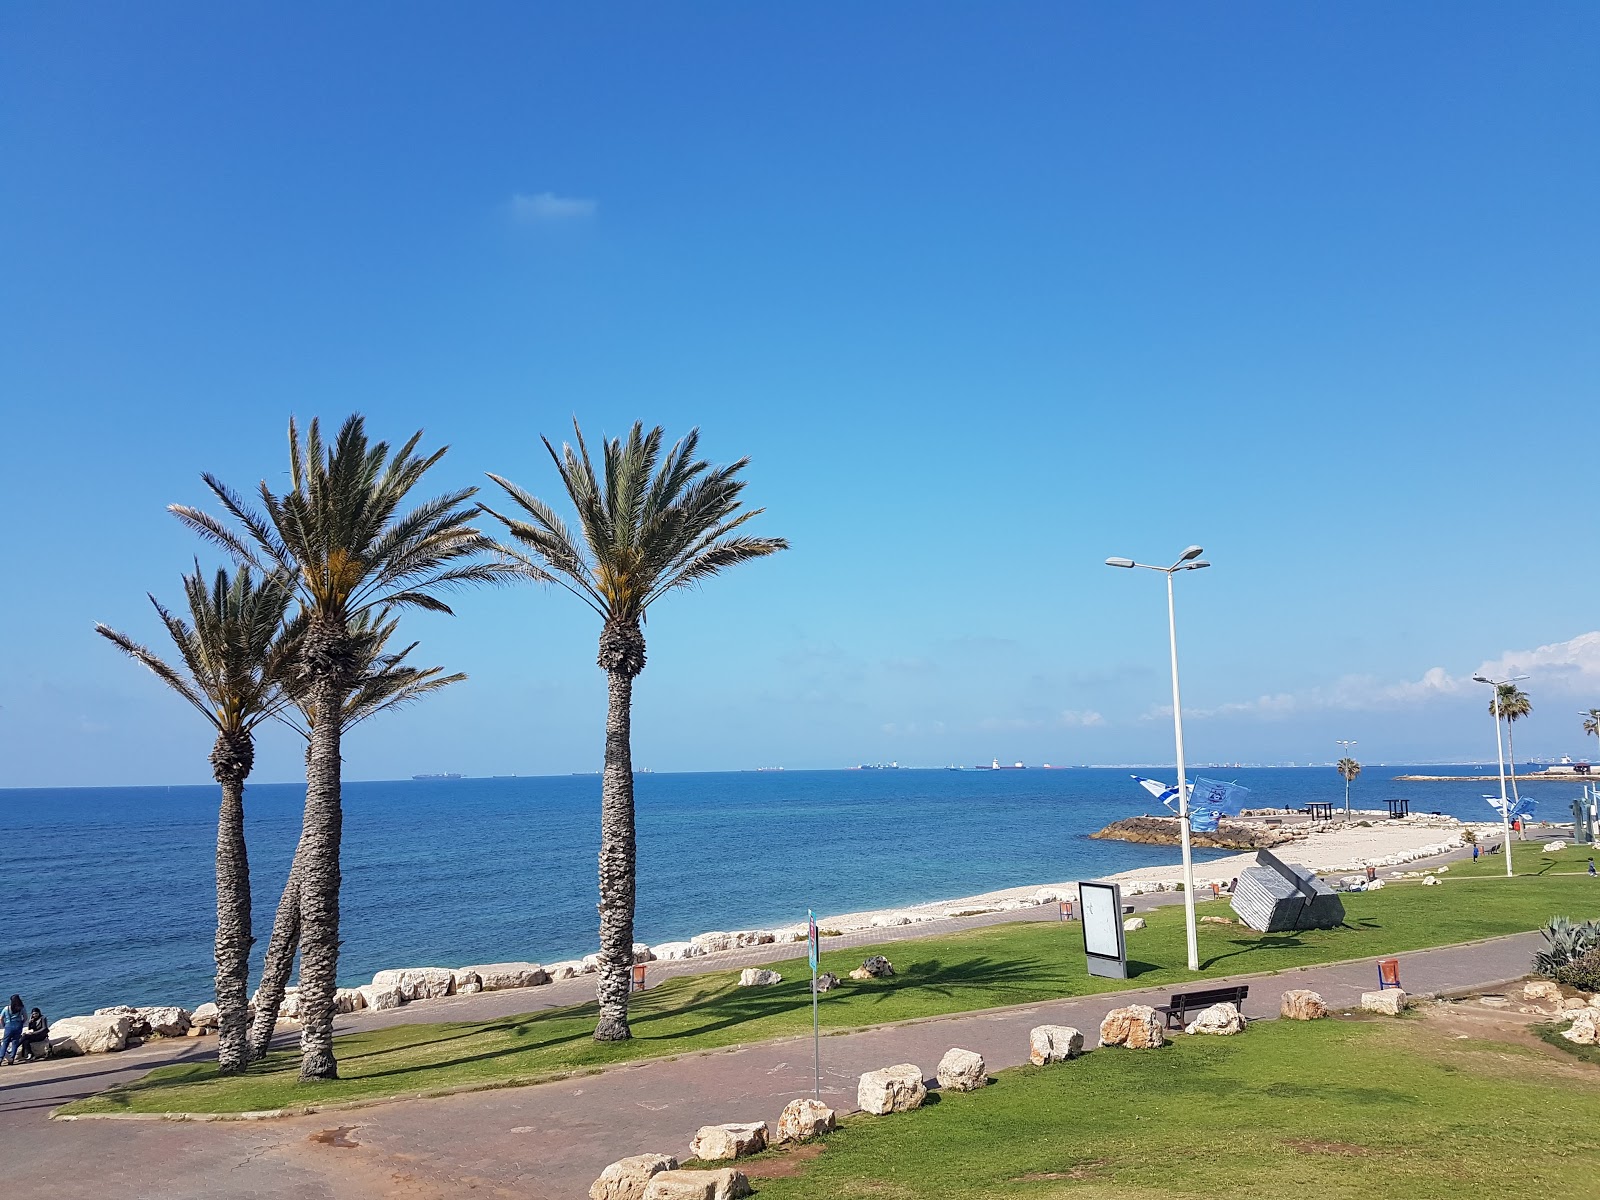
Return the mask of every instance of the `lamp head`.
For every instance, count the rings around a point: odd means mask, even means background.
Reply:
[[[1112,557],[1105,560],[1105,564],[1112,567],[1131,568],[1135,566],[1135,562],[1129,558]]]
[[[1208,561],[1202,560],[1185,563],[1181,569],[1189,570],[1206,568],[1211,565]]]
[[[1482,675],[1475,675],[1471,678],[1476,682],[1487,684],[1491,683],[1492,681]]]
[[[1186,562],[1198,558],[1203,552],[1203,548],[1197,545],[1191,545],[1184,551],[1179,560],[1181,562]]]

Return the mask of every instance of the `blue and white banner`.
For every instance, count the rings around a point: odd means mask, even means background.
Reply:
[[[1211,780],[1198,777],[1188,785],[1190,825],[1193,832],[1215,832],[1222,815],[1237,815],[1246,804],[1250,790],[1234,783]],[[1178,787],[1133,774],[1134,780],[1176,814],[1180,807],[1177,802]]]
[[[1485,800],[1497,813],[1509,809],[1507,816],[1510,820],[1525,819],[1531,819],[1537,808],[1537,802],[1526,798],[1513,801],[1508,798],[1504,806],[1499,797],[1491,796],[1485,796]]]
[[[1168,808],[1176,813],[1178,807],[1176,801],[1178,790],[1176,785],[1167,785],[1155,780],[1132,774],[1131,778]]]

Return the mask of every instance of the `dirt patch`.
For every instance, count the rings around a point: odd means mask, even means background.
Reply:
[[[747,1177],[753,1179],[774,1179],[799,1175],[804,1169],[806,1164],[820,1156],[826,1150],[822,1142],[809,1142],[780,1148],[767,1157],[748,1163],[743,1169]]]
[[[1284,1142],[1286,1146],[1304,1153],[1314,1153],[1346,1157],[1363,1157],[1369,1154],[1368,1148],[1356,1144],[1309,1139],[1291,1139]]]
[[[1010,1182],[1077,1181],[1084,1181],[1093,1178],[1106,1163],[1105,1159],[1085,1160],[1066,1171],[1056,1172],[1032,1172],[1013,1178]]]
[[[341,1126],[336,1128],[323,1130],[310,1134],[308,1140],[313,1142],[329,1146],[343,1148],[357,1148],[360,1144],[349,1137],[356,1126]]]

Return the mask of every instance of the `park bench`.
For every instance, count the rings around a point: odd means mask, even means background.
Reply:
[[[1222,1003],[1231,1003],[1241,1010],[1249,989],[1246,984],[1232,987],[1173,994],[1166,1005],[1156,1007],[1156,1011],[1165,1015],[1168,1029],[1182,1029],[1188,1024],[1190,1011],[1197,1013],[1215,1004]]]

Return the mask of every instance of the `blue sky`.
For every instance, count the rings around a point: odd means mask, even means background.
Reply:
[[[171,599],[196,546],[163,508],[204,499],[198,473],[283,483],[286,418],[364,411],[376,433],[450,443],[437,489],[499,473],[550,494],[538,434],[700,425],[711,458],[752,457],[749,494],[794,549],[654,609],[635,719],[636,761],[660,770],[988,761],[1122,762],[1171,758],[1164,601],[1158,577],[1100,566],[1111,553],[1154,560],[1202,542],[1215,568],[1182,579],[1179,617],[1191,754],[1207,759],[1319,761],[1351,737],[1369,761],[1493,755],[1484,695],[1464,679],[1484,663],[1531,669],[1535,714],[1517,729],[1520,754],[1584,753],[1575,710],[1600,704],[1600,501],[1591,446],[1600,432],[1600,171],[1594,150],[1600,12],[1590,5],[570,5],[90,5],[12,2],[0,16],[0,311],[7,445],[0,527],[9,566],[0,604],[0,786],[206,780],[205,727],[90,632],[97,619],[154,640],[146,590]],[[346,747],[350,776],[582,771],[599,765],[604,697],[590,614],[563,594],[528,588],[462,596],[456,618],[407,617],[425,656],[473,678],[423,707],[364,728]],[[293,779],[301,752],[276,732],[264,738],[257,778]]]

